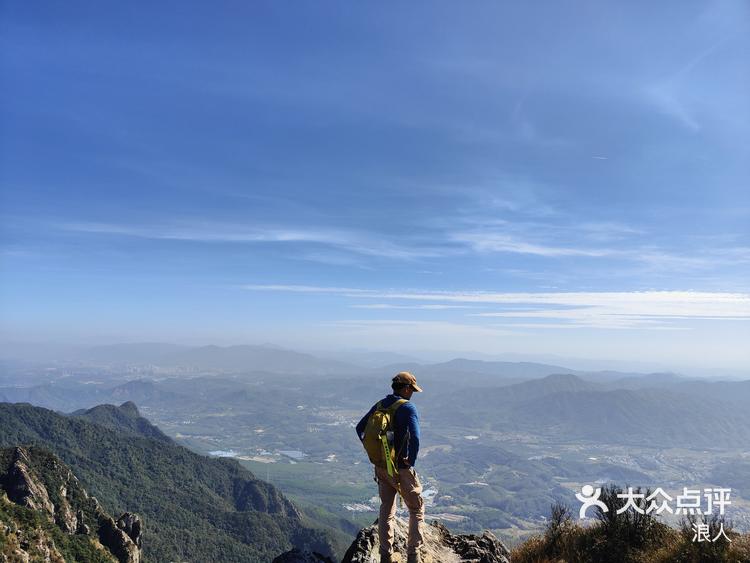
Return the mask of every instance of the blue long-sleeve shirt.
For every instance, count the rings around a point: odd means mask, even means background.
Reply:
[[[396,452],[398,467],[403,468],[415,465],[419,449],[420,435],[418,411],[412,402],[408,401],[397,409],[394,419],[394,447]],[[356,426],[357,437],[362,441],[367,421],[377,407],[376,403]],[[391,393],[381,401],[382,406],[386,408],[402,397]],[[402,460],[405,456],[408,460],[409,466]]]

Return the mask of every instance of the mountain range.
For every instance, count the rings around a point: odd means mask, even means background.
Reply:
[[[66,416],[32,405],[0,403],[0,446],[32,445],[52,452],[71,468],[86,488],[110,512],[126,511],[138,514],[144,521],[143,561],[263,561],[293,547],[331,554],[335,549],[335,532],[313,522],[273,486],[260,480],[233,460],[208,458],[194,453],[174,443],[140,415],[134,404],[127,403],[119,407],[105,405]]]

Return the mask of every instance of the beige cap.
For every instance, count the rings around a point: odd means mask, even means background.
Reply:
[[[412,387],[416,392],[420,392],[423,390],[417,385],[417,381],[415,376],[409,372],[403,371],[405,372],[400,372],[394,377],[392,381],[397,384],[402,385],[408,385]]]

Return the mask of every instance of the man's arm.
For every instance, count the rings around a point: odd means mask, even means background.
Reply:
[[[375,409],[375,404],[364,416],[356,426],[356,432],[359,439],[361,442],[364,438],[364,433],[367,421]]]
[[[407,425],[409,436],[408,445],[407,460],[408,466],[413,466],[415,465],[419,449],[420,441],[420,437],[419,416],[416,407],[412,404],[410,404],[409,415]]]

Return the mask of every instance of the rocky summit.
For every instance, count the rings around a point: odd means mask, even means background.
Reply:
[[[427,563],[457,563],[461,562],[484,563],[509,563],[509,551],[501,541],[488,531],[480,535],[470,534],[453,534],[442,524],[434,521],[424,526],[423,533],[425,543],[422,549],[422,562]],[[342,563],[379,563],[379,545],[376,521],[372,526],[362,529],[346,553]],[[397,517],[395,524],[394,550],[398,556],[394,555],[394,562],[400,555],[400,560],[405,562],[407,558],[406,545],[409,524]]]
[[[491,533],[487,531],[480,535],[470,534],[454,534],[436,520],[430,524],[426,524],[422,530],[425,541],[421,554],[423,563],[509,563],[509,549]],[[379,563],[379,545],[376,520],[374,524],[361,530],[345,554],[342,563]],[[331,559],[313,552],[294,549],[285,553],[274,559],[272,563],[333,563]],[[394,561],[407,562],[406,546],[408,525],[403,519],[396,518],[394,529]]]

